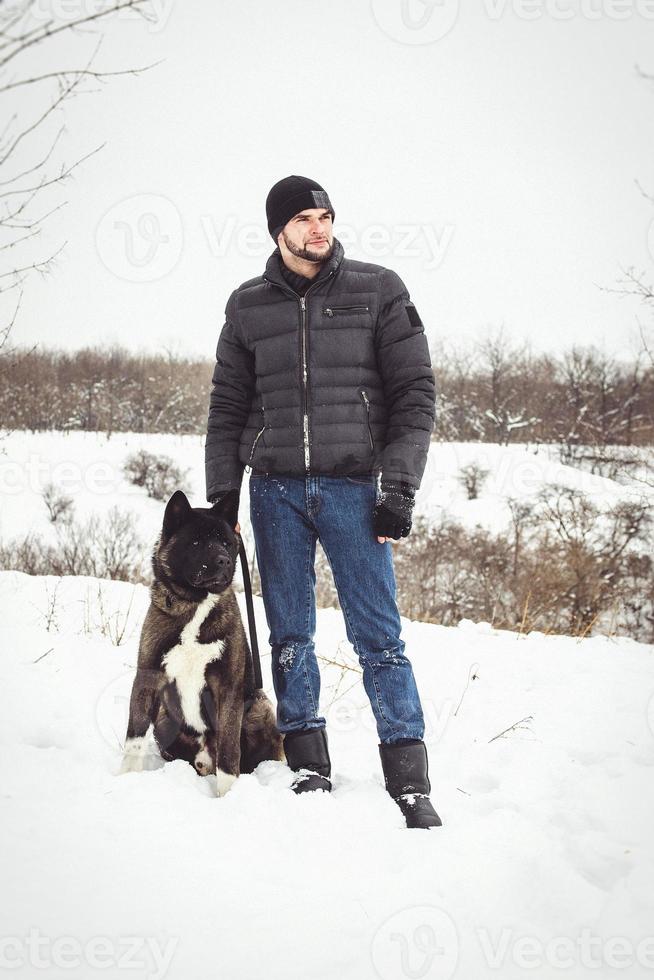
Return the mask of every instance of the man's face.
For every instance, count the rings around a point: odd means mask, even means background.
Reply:
[[[290,252],[299,258],[312,262],[323,262],[331,256],[334,247],[331,212],[323,208],[305,209],[293,217],[285,226],[280,234],[283,241]]]

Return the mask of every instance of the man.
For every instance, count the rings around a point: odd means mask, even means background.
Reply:
[[[314,564],[316,543],[319,539],[331,566],[349,638],[363,667],[363,681],[376,721],[386,788],[401,808],[409,827],[436,827],[442,823],[431,804],[422,708],[410,662],[404,654],[390,541],[409,535],[414,498],[424,471],[435,414],[435,386],[423,324],[399,275],[378,265],[345,259],[343,247],[333,234],[334,209],[324,188],[309,178],[291,175],[272,186],[266,201],[268,228],[277,247],[267,261],[264,274],[242,284],[231,294],[217,348],[206,443],[207,499],[214,503],[228,492],[240,489],[244,467],[249,469],[250,512],[270,639],[278,725],[297,792],[332,789],[325,718],[319,715],[320,676],[313,641],[316,625]],[[232,516],[237,529],[237,504]]]

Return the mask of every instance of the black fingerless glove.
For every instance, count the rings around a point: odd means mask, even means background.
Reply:
[[[389,537],[395,539],[408,536],[412,525],[411,517],[415,500],[415,488],[408,483],[381,479],[381,493],[374,510],[373,518],[374,532],[376,536]]]

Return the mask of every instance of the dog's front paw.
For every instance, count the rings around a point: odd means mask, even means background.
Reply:
[[[207,749],[203,748],[196,756],[194,762],[194,766],[199,775],[204,776],[210,774],[213,770],[213,763],[210,755]]]
[[[231,774],[229,774],[217,768],[216,773],[216,782],[217,796],[221,797],[225,795],[228,791],[237,777]]]
[[[125,743],[123,759],[119,773],[150,771],[159,768],[162,764],[161,758],[155,751],[151,743],[144,737],[128,738]]]

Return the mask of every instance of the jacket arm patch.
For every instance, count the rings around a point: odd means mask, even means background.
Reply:
[[[406,303],[405,310],[412,327],[424,329],[421,319],[415,306],[411,303]]]

